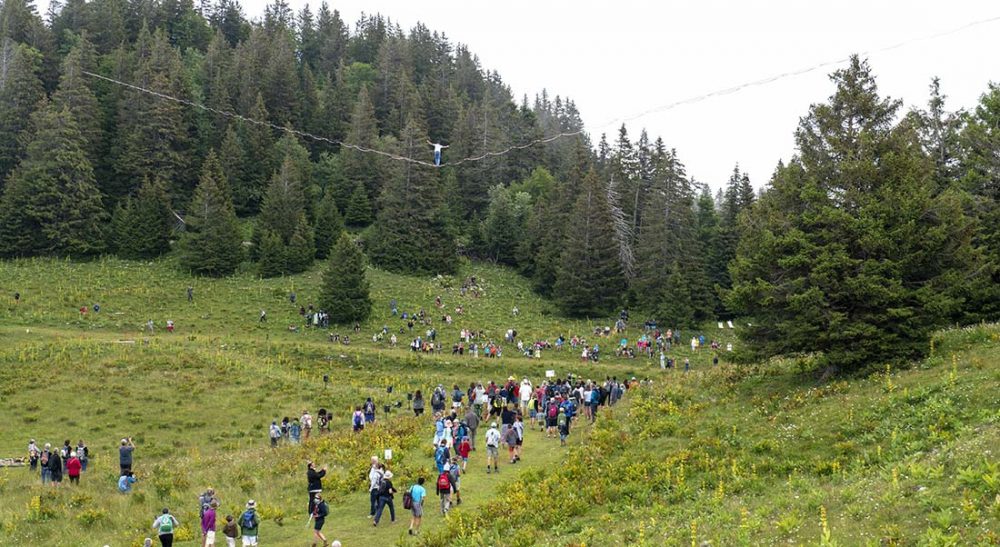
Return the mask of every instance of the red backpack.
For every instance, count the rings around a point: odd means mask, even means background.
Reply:
[[[447,471],[440,473],[437,483],[437,487],[440,492],[449,491],[451,487],[451,483],[449,475]]]

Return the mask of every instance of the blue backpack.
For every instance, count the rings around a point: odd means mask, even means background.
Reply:
[[[447,460],[447,447],[439,447],[435,453],[435,462],[441,464],[445,463]]]

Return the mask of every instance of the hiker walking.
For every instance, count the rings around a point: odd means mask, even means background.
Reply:
[[[425,477],[419,477],[416,484],[411,487],[408,492],[410,500],[410,508],[412,515],[408,533],[413,536],[418,533],[422,519],[423,511],[423,502],[426,496],[426,490],[424,486],[425,481]]]
[[[313,419],[311,415],[308,410],[304,410],[302,415],[300,419],[301,423],[303,438],[307,440],[310,438],[311,431],[313,424]]]
[[[383,474],[382,468],[377,456],[371,456],[371,465],[368,476],[369,481],[370,509],[369,518],[374,518],[378,497],[378,493]]]
[[[467,427],[470,447],[473,452],[475,449],[476,433],[480,423],[479,413],[474,408],[470,408],[465,415],[464,422]]]
[[[228,514],[226,517],[226,523],[223,528],[222,532],[226,540],[227,547],[236,547],[236,540],[239,535],[239,528],[233,516]]]
[[[307,464],[307,490],[309,495],[308,510],[308,514],[312,515],[315,511],[316,499],[322,491],[322,480],[325,476],[328,469],[324,466],[318,472],[313,462],[309,461]]]
[[[421,390],[416,390],[412,402],[412,409],[415,416],[420,416],[424,412],[425,406],[425,402]]]
[[[188,303],[193,302],[193,287],[189,286],[186,288],[187,299]]]
[[[152,529],[156,532],[163,547],[171,547],[174,539],[174,529],[180,525],[177,519],[171,515],[168,508],[164,508],[161,515],[156,518],[152,525]]]
[[[325,523],[325,519],[329,513],[329,509],[327,503],[323,500],[321,495],[317,493],[314,499],[315,503],[311,513],[313,524],[313,529],[314,537],[322,543],[319,544],[323,547],[327,547],[327,540],[325,536],[321,531]],[[311,547],[317,547],[317,543],[314,541]]]
[[[77,455],[81,463],[81,471],[86,472],[88,467],[89,459],[89,449],[86,445],[82,439],[80,439],[76,448]]]
[[[41,451],[37,445],[35,439],[30,439],[28,446],[29,468],[30,471],[34,471],[37,469]]]
[[[439,474],[436,484],[436,489],[441,501],[441,511],[442,515],[447,515],[447,512],[450,510],[452,485],[451,484],[450,474],[446,470],[442,470]]]
[[[246,547],[254,547],[258,545],[259,522],[256,512],[256,502],[252,499],[246,503],[246,509],[240,518],[239,524],[243,538],[243,545]]]
[[[500,436],[496,422],[492,422],[485,438],[487,451],[487,473],[490,474],[490,464],[492,463],[494,472],[498,472],[498,466],[497,468],[499,450]]]
[[[374,518],[373,527],[377,527],[383,513],[385,507],[388,506],[390,513],[390,521],[395,523],[395,513],[393,501],[393,496],[397,491],[391,481],[393,477],[393,472],[386,470],[379,485],[377,506]]]
[[[216,500],[204,505],[202,509],[201,524],[201,528],[204,539],[203,547],[214,547],[215,543],[216,529],[216,508],[219,506]]]
[[[277,425],[277,421],[275,419],[269,427],[269,436],[272,449],[278,447],[278,442],[282,435],[281,428]]]

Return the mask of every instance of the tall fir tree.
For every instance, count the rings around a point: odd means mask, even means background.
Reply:
[[[268,276],[296,273],[303,271],[309,267],[315,254],[313,230],[309,226],[306,217],[306,200],[301,178],[301,174],[292,155],[286,156],[281,168],[273,177],[259,215],[254,235],[254,246],[260,265],[261,275]],[[263,235],[275,234],[282,245],[276,247],[263,245]]]
[[[180,241],[181,250],[180,257],[182,266],[195,274],[213,276],[223,276],[233,273],[242,261],[244,256],[241,232],[232,202],[222,188],[221,182],[225,178],[215,153],[210,151],[203,164],[201,176],[185,218],[185,231]]]
[[[317,203],[314,215],[316,220],[315,231],[316,259],[324,259],[329,257],[332,246],[344,230],[345,226],[343,218],[332,195],[332,191],[328,188],[321,200]]]
[[[25,45],[16,43],[13,39],[0,39],[0,88],[0,186],[17,164],[24,152],[24,139],[20,134],[28,129],[30,119],[38,104],[45,97],[40,75],[42,57],[37,51]]]
[[[333,247],[323,278],[322,286],[318,302],[320,309],[326,310],[332,322],[338,324],[347,324],[353,322],[363,322],[371,315],[372,301],[370,295],[370,286],[366,276],[366,267],[364,253],[345,231],[339,237]]]
[[[132,259],[149,259],[162,255],[170,250],[170,240],[175,220],[166,191],[166,186],[162,181],[156,180],[151,181],[147,179],[141,185],[135,198],[130,196],[118,203],[113,214],[109,239],[111,249],[120,257]]]
[[[53,103],[60,108],[64,106],[70,110],[86,143],[84,148],[92,165],[96,167],[97,163],[102,160],[103,140],[103,114],[95,94],[89,86],[83,71],[93,69],[96,62],[96,52],[92,44],[84,37],[80,37],[63,61],[59,85],[52,97]]]
[[[353,190],[359,182],[365,189],[370,200],[378,196],[380,179],[378,165],[370,154],[362,152],[350,147],[343,147],[340,152],[342,172]],[[363,87],[360,91],[352,113],[350,128],[345,142],[351,145],[368,149],[375,149],[378,144],[378,129],[374,111],[374,107],[370,99],[367,87]]]
[[[625,277],[619,258],[619,249],[613,233],[614,229],[611,208],[608,202],[607,189],[601,184],[595,170],[590,170],[584,178],[565,233],[564,246],[553,290],[553,296],[564,313],[576,317],[598,317],[606,315],[621,302],[625,287]]]
[[[25,157],[12,174],[0,200],[0,255],[9,257],[43,255],[74,256],[87,256],[100,253],[104,248],[103,224],[106,217],[100,193],[95,182],[92,168],[84,150],[85,140],[79,131],[68,108],[60,108],[45,102],[31,118],[31,140],[27,146]]]
[[[952,289],[970,276],[972,223],[963,210],[964,197],[960,191],[936,192],[933,161],[923,153],[917,134],[905,125],[893,126],[900,102],[880,97],[868,64],[854,56],[847,67],[831,75],[837,89],[826,104],[813,105],[795,133],[799,154],[788,166],[779,167],[768,191],[741,225],[744,231],[731,271],[734,284],[727,301],[733,309],[755,319],[740,335],[748,346],[747,357],[764,358],[780,354],[815,353],[830,372],[856,370],[872,363],[914,359],[927,352],[930,333],[948,320],[963,305]]]
[[[442,217],[443,199],[436,169],[407,162],[397,166],[381,192],[379,211],[368,242],[369,256],[374,263],[392,271],[419,274],[451,274],[457,269],[456,245]],[[409,157],[416,157],[425,148],[427,139],[425,131],[412,117],[407,124],[399,142],[398,154]]]
[[[347,225],[356,228],[368,226],[373,220],[371,203],[368,198],[368,193],[364,185],[361,181],[356,181],[345,211],[345,221]]]

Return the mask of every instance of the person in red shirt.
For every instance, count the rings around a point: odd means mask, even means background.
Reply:
[[[69,459],[66,464],[66,470],[71,484],[79,484],[80,474],[81,474],[82,464],[78,457],[77,451],[72,451]]]
[[[462,440],[459,444],[457,450],[459,455],[462,459],[462,471],[464,472],[466,469],[469,456],[471,449],[471,444],[468,436],[462,438]]]

